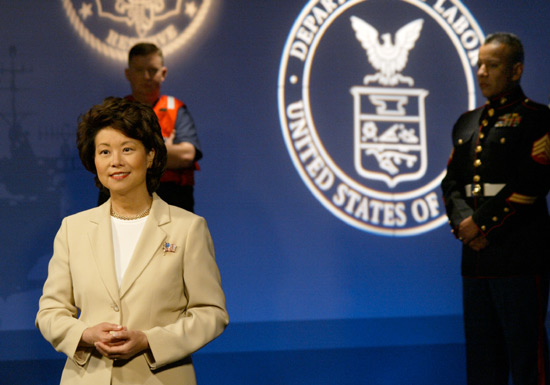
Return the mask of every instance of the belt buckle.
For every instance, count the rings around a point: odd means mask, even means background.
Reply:
[[[478,197],[483,195],[482,188],[483,187],[479,184],[473,184],[472,187],[472,194],[474,197]]]

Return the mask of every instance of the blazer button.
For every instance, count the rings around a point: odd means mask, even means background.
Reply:
[[[114,304],[111,306],[114,311],[117,312],[119,311],[119,307],[115,304]]]

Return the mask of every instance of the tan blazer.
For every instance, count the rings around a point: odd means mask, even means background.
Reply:
[[[101,206],[65,218],[55,238],[54,248],[35,323],[45,338],[58,350],[68,356],[60,384],[80,385],[157,384],[196,384],[195,377],[190,355],[220,335],[229,321],[218,268],[215,259],[213,243],[205,220],[197,215],[167,204],[154,194],[152,208],[119,289],[115,271],[109,200]],[[128,361],[113,361],[102,356],[94,349],[79,349],[78,345],[84,329],[102,322],[116,323],[146,333],[150,347],[150,353],[141,354]],[[175,251],[165,251],[164,246],[167,242],[176,246]]]

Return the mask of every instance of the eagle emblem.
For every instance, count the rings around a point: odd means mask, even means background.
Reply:
[[[409,51],[413,48],[420,35],[423,24],[423,19],[418,19],[411,22],[399,29],[395,35],[395,43],[392,43],[392,38],[390,33],[385,33],[381,35],[382,44],[380,43],[379,32],[372,26],[363,20],[355,16],[351,16],[351,25],[355,32],[356,37],[366,51],[368,59],[373,68],[379,72],[373,75],[366,75],[363,80],[365,86],[371,82],[378,81],[381,85],[390,86],[394,86],[400,83],[405,83],[411,86],[414,86],[414,81],[411,77],[405,76],[399,73],[404,69],[407,63]]]

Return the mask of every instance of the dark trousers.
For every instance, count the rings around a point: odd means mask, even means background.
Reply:
[[[495,278],[463,278],[463,296],[467,370],[468,385],[509,385],[509,374],[511,374],[514,385],[550,385],[548,374],[548,344],[544,322],[546,317],[549,287],[548,276],[539,276]]]
[[[162,182],[156,192],[159,196],[162,199],[169,204],[179,207],[191,212],[194,212],[194,195],[193,197],[194,190],[193,186],[182,186],[172,182]],[[101,205],[109,199],[109,194],[102,191],[101,189],[98,199],[98,205]]]

